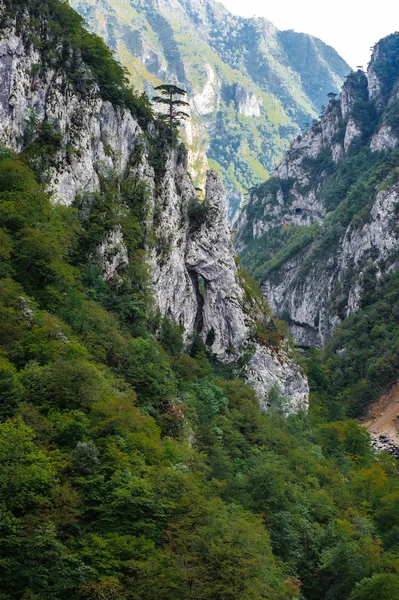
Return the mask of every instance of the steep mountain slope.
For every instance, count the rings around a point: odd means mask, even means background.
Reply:
[[[109,223],[90,251],[101,267],[105,279],[115,289],[135,289],[131,279],[132,270],[149,266],[151,289],[157,309],[182,327],[186,339],[194,333],[200,334],[215,356],[226,363],[241,362],[241,370],[258,391],[261,402],[267,403],[267,392],[277,384],[290,399],[293,410],[306,405],[308,384],[288,352],[283,334],[270,345],[259,343],[269,332],[272,339],[275,326],[270,317],[252,298],[246,298],[234,258],[223,188],[217,175],[209,171],[206,189],[207,201],[201,204],[187,172],[187,159],[184,147],[168,142],[168,136],[160,124],[156,127],[144,99],[111,85],[111,72],[106,72],[99,86],[90,70],[81,59],[95,43],[88,33],[86,39],[75,38],[73,27],[80,25],[77,14],[71,28],[70,49],[58,39],[61,33],[45,24],[46,35],[40,31],[40,11],[37,22],[25,19],[22,6],[15,23],[10,14],[7,33],[1,40],[1,71],[4,92],[0,100],[1,119],[0,139],[3,144],[18,151],[24,150],[32,166],[53,192],[54,199],[66,205],[75,203],[88,223],[97,209],[96,193],[114,195],[112,210],[107,216]],[[135,233],[128,228],[130,207],[145,223],[145,230]],[[44,48],[35,44],[39,33],[44,40]],[[117,96],[112,103],[104,98]],[[109,51],[99,46],[97,53]],[[118,105],[127,103],[132,109]]]
[[[276,313],[289,321],[292,334],[301,346],[324,345],[341,321],[366,303],[366,298],[376,290],[385,274],[398,270],[397,208],[399,197],[397,172],[399,131],[398,127],[399,35],[395,34],[380,41],[375,47],[367,75],[359,70],[348,76],[339,99],[332,97],[323,117],[303,135],[297,138],[269,181],[254,191],[240,218],[238,238],[244,261],[251,272],[259,280]]]
[[[222,362],[226,340],[241,340],[243,309],[260,345],[284,364],[284,329],[271,318],[248,277],[232,265],[231,243],[220,181],[215,173],[208,172],[207,202],[198,202],[186,171],[186,151],[152,116],[147,102],[127,87],[122,71],[103,42],[83,29],[80,18],[61,0],[4,0],[0,1],[1,137],[15,149],[0,146],[0,591],[1,600],[332,600],[397,600],[399,591],[398,493],[397,463],[371,449],[369,433],[355,421],[327,422],[328,403],[316,388],[331,381],[316,360],[307,362],[313,389],[313,411],[292,413],[292,398],[284,398],[275,387],[268,394],[269,411],[261,411],[255,391],[236,376],[246,363]],[[398,287],[393,281],[382,294],[394,305]],[[186,328],[195,313],[196,329],[192,334],[173,318],[177,309]],[[199,332],[201,322],[217,326],[204,339]],[[223,330],[230,322],[233,332]]]
[[[233,16],[219,3],[212,0],[72,0],[70,4],[84,16],[92,30],[100,34],[114,50],[132,75],[133,84],[151,93],[155,83],[173,81],[187,88],[192,107],[192,122],[186,134],[191,147],[190,168],[194,176],[204,172],[205,148],[213,166],[222,174],[228,193],[231,217],[247,190],[267,177],[286,148],[289,140],[303,123],[318,115],[327,93],[338,90],[349,68],[334,50],[316,38],[291,31],[280,32],[268,20],[257,18],[249,19]]]

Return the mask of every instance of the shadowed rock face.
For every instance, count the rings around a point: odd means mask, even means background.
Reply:
[[[274,253],[285,253],[277,269],[269,269],[267,262],[261,281],[264,293],[276,314],[289,320],[292,335],[300,346],[325,345],[332,332],[344,318],[357,309],[370,281],[370,272],[377,278],[398,268],[399,246],[396,211],[399,200],[399,187],[396,173],[399,136],[398,119],[398,76],[395,72],[395,55],[388,50],[395,41],[396,34],[383,40],[376,46],[367,74],[359,71],[348,76],[339,99],[332,98],[323,116],[294,141],[270,181],[256,189],[238,220],[238,244],[246,265],[250,267],[253,253],[267,246],[274,235],[283,228],[302,227],[302,234],[313,231],[304,241],[290,248],[283,241],[280,247],[274,247]]]
[[[206,197],[209,204],[209,218],[197,228],[192,229],[187,213],[187,206],[194,193],[185,179],[186,165],[182,159],[177,157],[176,168],[170,171],[170,179],[165,181],[163,201],[168,207],[162,212],[160,230],[169,232],[171,251],[167,258],[157,259],[155,250],[152,256],[152,271],[158,304],[163,314],[168,314],[183,325],[188,334],[198,331],[205,340],[210,332],[215,332],[211,351],[223,362],[237,361],[248,351],[249,359],[244,368],[246,378],[257,391],[264,407],[268,404],[264,393],[276,384],[290,400],[291,410],[306,409],[308,391],[307,384],[296,364],[290,357],[286,349],[272,350],[252,341],[250,331],[254,316],[247,314],[242,289],[239,285],[231,237],[231,231],[226,209],[223,185],[219,176],[213,171],[207,172]],[[176,184],[181,191],[181,196],[176,195]],[[202,281],[203,291],[199,290],[198,280]]]
[[[186,337],[197,331],[206,340],[211,331],[214,338],[212,350],[220,361],[229,362],[248,356],[243,368],[247,379],[257,390],[262,405],[266,406],[267,391],[274,385],[278,385],[283,393],[290,397],[290,411],[307,407],[308,383],[286,348],[275,350],[258,345],[251,338],[252,317],[244,309],[243,291],[239,285],[223,186],[220,177],[213,171],[207,172],[206,193],[208,211],[205,219],[197,223],[190,218],[190,205],[197,195],[187,171],[187,153],[184,146],[164,151],[161,165],[154,168],[150,150],[161,143],[151,123],[145,134],[132,114],[103,100],[96,84],[92,80],[83,93],[78,92],[62,69],[55,72],[43,66],[41,79],[32,76],[34,65],[40,64],[42,58],[39,50],[32,45],[27,47],[12,29],[0,41],[0,74],[3,84],[0,99],[0,142],[19,151],[23,148],[27,117],[33,110],[37,120],[56,119],[65,141],[51,164],[49,185],[55,201],[69,205],[79,193],[100,191],[100,177],[113,172],[146,184],[148,199],[148,229],[152,231],[152,240],[148,248],[148,259],[151,269],[153,296],[159,310],[183,325]],[[96,257],[103,270],[104,278],[109,281],[118,276],[118,270],[128,259],[121,228],[116,227],[100,245]]]

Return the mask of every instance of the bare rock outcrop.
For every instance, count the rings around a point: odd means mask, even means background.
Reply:
[[[210,170],[207,175],[206,193],[207,213],[204,220],[196,222],[190,211],[193,203],[199,203],[196,191],[187,173],[187,154],[183,146],[166,149],[162,156],[162,164],[154,167],[150,150],[160,143],[153,122],[144,130],[133,113],[104,100],[88,68],[82,63],[75,72],[84,83],[79,89],[60,63],[56,68],[45,64],[40,50],[32,43],[27,44],[12,26],[0,40],[0,75],[2,82],[0,98],[0,143],[21,152],[27,143],[26,134],[30,116],[38,125],[44,121],[56,123],[64,141],[51,163],[48,178],[54,201],[70,205],[78,194],[100,191],[101,178],[113,173],[143,182],[147,188],[149,208],[148,226],[152,234],[152,242],[147,245],[154,301],[161,312],[183,325],[186,337],[197,332],[205,339],[213,338],[212,351],[220,361],[231,362],[247,357],[243,366],[247,379],[257,390],[262,405],[266,405],[268,391],[276,384],[289,399],[291,411],[307,407],[308,389],[306,379],[286,348],[275,350],[260,345],[251,338],[252,317],[245,312],[243,294],[238,278],[223,186],[218,176]],[[116,227],[101,244],[96,256],[103,269],[104,278],[109,281],[118,275],[118,269],[128,258],[121,229]]]
[[[322,116],[310,126],[308,130],[296,138],[270,180],[255,190],[238,219],[238,248],[245,254],[247,247],[255,248],[257,240],[267,247],[278,233],[293,225],[301,227],[297,243],[280,250],[279,268],[270,268],[262,279],[262,289],[277,316],[286,318],[290,324],[290,330],[300,347],[324,346],[334,330],[348,315],[357,310],[371,277],[377,279],[399,268],[399,242],[397,222],[399,195],[396,155],[399,139],[397,124],[398,96],[398,79],[389,49],[390,37],[376,45],[367,74],[360,69],[347,77],[339,98],[330,93],[330,101]],[[370,183],[362,176],[369,169]],[[386,73],[393,74],[389,80]]]

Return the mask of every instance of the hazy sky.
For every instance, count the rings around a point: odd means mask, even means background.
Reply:
[[[352,68],[362,64],[365,68],[370,57],[370,47],[382,37],[399,29],[399,0],[377,0],[373,3],[359,0],[331,0],[327,2],[312,0],[273,0],[269,2],[262,0],[219,0],[233,13],[245,16],[263,16],[270,20],[280,29],[293,29],[300,32],[309,33],[319,38],[336,49]]]

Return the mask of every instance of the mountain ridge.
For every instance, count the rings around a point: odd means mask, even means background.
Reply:
[[[323,116],[295,140],[270,180],[254,190],[239,219],[237,241],[244,264],[259,282],[276,315],[286,320],[298,345],[304,349],[319,347],[339,391],[334,393],[349,403],[350,414],[359,415],[367,403],[378,399],[397,379],[399,372],[395,347],[396,315],[396,288],[399,250],[396,220],[398,200],[399,114],[399,34],[395,33],[379,41],[375,46],[367,73],[358,70],[347,77],[339,98],[332,96]]]
[[[234,16],[220,4],[206,0],[198,2],[163,0],[159,2],[128,2],[124,0],[91,0],[87,2],[72,0],[72,6],[84,16],[92,30],[103,36],[132,74],[134,85],[150,92],[155,83],[173,81],[187,87],[192,105],[193,119],[186,132],[191,151],[190,168],[194,176],[206,169],[205,147],[211,166],[222,174],[229,197],[230,217],[234,214],[248,189],[268,176],[291,138],[302,123],[316,116],[328,92],[337,90],[349,68],[334,51],[315,38],[292,32],[280,32],[264,18],[248,19]],[[301,53],[295,52],[292,45],[301,39]]]
[[[284,332],[277,333],[275,343],[260,343],[275,327],[267,308],[253,299],[246,301],[234,255],[223,187],[217,174],[208,171],[206,184],[207,198],[202,204],[187,172],[187,151],[175,138],[171,141],[167,126],[153,118],[148,101],[119,84],[124,71],[112,60],[110,53],[100,40],[87,33],[87,39],[74,38],[74,30],[82,26],[75,12],[60,16],[72,20],[70,46],[61,43],[63,33],[47,25],[44,34],[33,20],[27,23],[23,12],[19,12],[15,20],[9,15],[10,23],[2,40],[0,54],[7,57],[2,66],[5,94],[0,99],[0,139],[3,144],[26,155],[28,162],[44,180],[56,203],[77,208],[88,222],[105,200],[111,204],[104,217],[108,226],[89,253],[113,290],[132,288],[131,273],[137,271],[148,274],[146,285],[139,285],[138,305],[143,304],[142,293],[151,309],[148,293],[153,295],[153,309],[180,326],[186,340],[195,334],[209,342],[209,351],[223,363],[241,363],[241,372],[257,391],[261,403],[266,405],[269,390],[276,384],[286,391],[294,411],[307,404],[308,384],[291,355]],[[94,45],[110,62],[102,80],[103,70],[96,76],[98,65],[82,65],[81,56]],[[136,237],[126,228],[129,218],[128,209],[139,214],[142,222]],[[45,50],[35,41],[40,33],[46,44]],[[110,74],[116,68],[116,80],[112,86]]]

